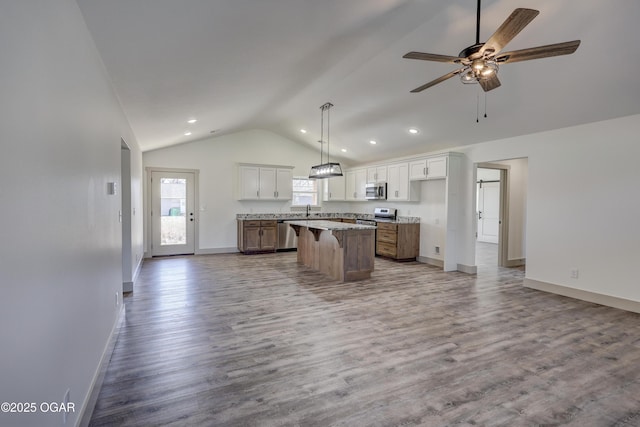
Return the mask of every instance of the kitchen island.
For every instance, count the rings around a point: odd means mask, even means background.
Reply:
[[[375,226],[346,223],[322,220],[292,220],[294,221],[284,221],[294,229],[298,237],[297,259],[299,263],[325,274],[335,280],[346,282],[360,280],[369,278],[374,269],[375,247]]]

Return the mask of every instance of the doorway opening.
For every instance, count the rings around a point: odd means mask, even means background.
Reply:
[[[480,267],[515,267],[524,266],[526,262],[526,209],[527,193],[528,159],[524,158],[476,164],[476,216],[477,220],[476,243],[476,264]]]
[[[131,151],[125,141],[121,137],[121,212],[122,234],[122,280],[123,286],[122,293],[133,292],[133,272],[132,249],[132,211],[131,188]]]
[[[477,167],[476,192],[476,211],[477,221],[476,244],[476,265],[499,265],[498,251],[500,230],[500,209],[501,205],[500,201],[502,180],[502,169],[485,168]]]

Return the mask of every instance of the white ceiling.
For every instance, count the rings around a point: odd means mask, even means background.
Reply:
[[[477,85],[464,85],[455,77],[416,95],[408,91],[457,68],[449,64],[402,59],[402,55],[412,50],[454,56],[475,41],[476,0],[77,0],[141,148],[145,151],[204,138],[250,129],[266,129],[319,150],[320,105],[330,100],[335,106],[331,110],[331,156],[355,164],[519,135],[640,113],[640,87],[637,76],[640,66],[640,45],[636,26],[640,18],[640,0],[485,0],[482,5],[481,42],[487,39],[516,7],[540,9],[540,15],[507,46],[506,51],[578,39],[583,41],[575,54],[502,65],[498,74],[503,85],[486,96],[488,118],[483,118],[485,97]],[[417,136],[407,134],[409,126],[422,130]],[[199,121],[191,126],[185,122],[192,116]],[[480,107],[480,123],[475,123],[478,103]],[[298,129],[309,129],[304,136]]]

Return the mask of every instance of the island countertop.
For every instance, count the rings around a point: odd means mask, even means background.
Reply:
[[[355,219],[375,220],[375,216],[372,214],[360,213],[347,213],[325,212],[316,212],[312,213],[308,216],[300,212],[284,212],[280,213],[242,213],[236,214],[236,219],[241,221],[244,220],[276,220],[280,221],[287,220],[328,220],[344,218]],[[409,223],[421,223],[421,217],[412,217],[398,216],[394,221],[386,221],[400,224]]]
[[[376,229],[376,226],[360,224],[347,223],[325,220],[288,220],[290,221],[283,221],[288,224],[298,226],[305,227],[310,229],[325,230],[331,231],[336,230],[363,230]]]

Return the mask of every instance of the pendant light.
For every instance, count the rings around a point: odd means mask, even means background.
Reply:
[[[329,154],[330,128],[330,115],[329,111],[333,104],[327,102],[320,107],[321,113],[321,140],[320,138],[321,149],[320,164],[311,167],[309,175],[309,179],[320,179],[338,176],[343,176],[342,170],[340,164],[335,162],[330,162]],[[323,163],[324,127],[324,121],[325,111],[327,118],[327,159],[326,163]]]

